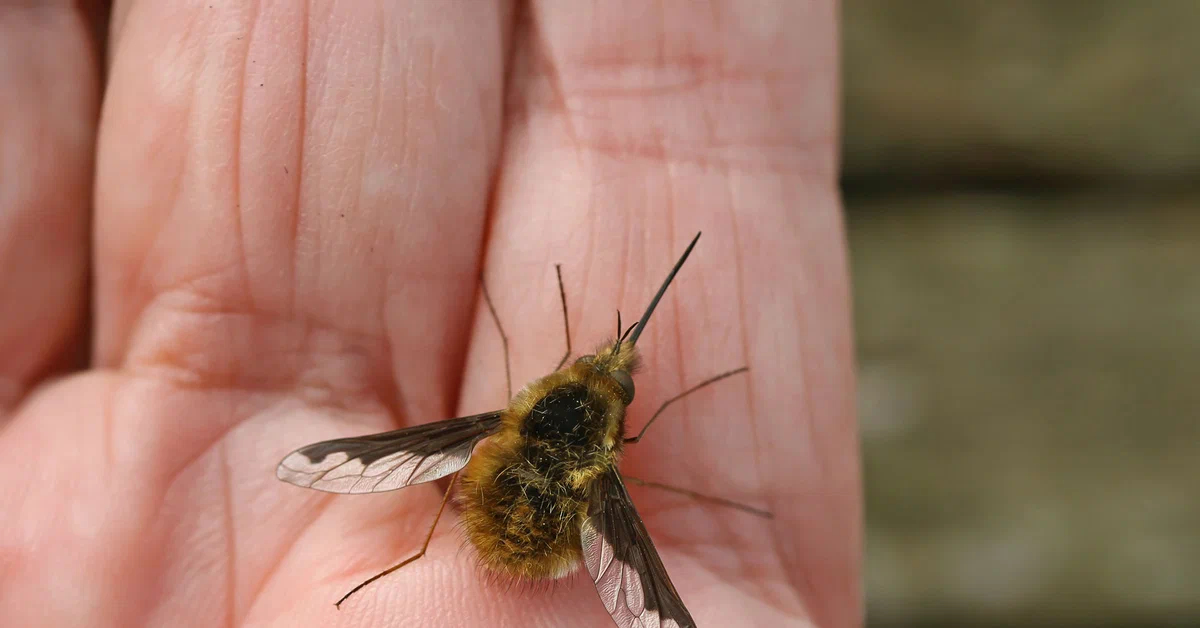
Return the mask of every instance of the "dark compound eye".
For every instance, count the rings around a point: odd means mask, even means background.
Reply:
[[[626,396],[626,403],[631,403],[634,397],[635,390],[634,383],[629,372],[622,370],[614,370],[609,374],[622,388]]]
[[[596,357],[593,355],[584,355],[576,360],[576,364],[583,363],[592,363]]]

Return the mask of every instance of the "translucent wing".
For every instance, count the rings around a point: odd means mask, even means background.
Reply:
[[[466,465],[476,444],[500,426],[500,411],[452,419],[377,434],[324,441],[298,449],[284,458],[277,468],[277,478],[299,486],[335,493],[367,493],[388,491],[438,479],[459,470]]]
[[[616,469],[612,467],[594,483],[590,499],[588,515],[581,527],[581,536],[584,561],[606,608],[617,625],[623,628],[694,628],[696,624],[683,604],[666,571]]]

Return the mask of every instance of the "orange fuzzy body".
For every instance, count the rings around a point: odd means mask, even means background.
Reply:
[[[515,395],[502,415],[501,429],[481,445],[462,473],[459,494],[463,527],[486,569],[519,578],[537,580],[559,578],[571,573],[581,560],[579,529],[587,510],[592,482],[618,461],[623,444],[625,409],[629,400],[611,373],[618,370],[631,373],[639,360],[634,346],[625,342],[617,352],[615,343],[604,346],[590,361],[580,361],[536,381]]]

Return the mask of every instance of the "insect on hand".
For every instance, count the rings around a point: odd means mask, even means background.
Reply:
[[[632,375],[639,366],[638,340],[661,298],[700,238],[698,233],[666,278],[639,321],[622,331],[619,312],[616,338],[564,368],[571,353],[570,332],[567,326],[567,350],[555,371],[525,386],[502,410],[436,422],[373,435],[332,440],[306,446],[288,455],[277,468],[277,478],[296,485],[336,493],[371,493],[397,489],[453,475],[420,552],[352,588],[337,604],[368,584],[422,557],[461,471],[458,500],[463,527],[485,568],[508,576],[536,580],[561,578],[573,572],[582,559],[609,614],[619,626],[692,627],[696,625],[677,593],[626,490],[625,482],[669,490],[770,518],[771,514],[734,502],[621,475],[617,469],[624,445],[637,443],[666,407],[689,393],[748,369],[744,367],[717,375],[664,402],[636,436],[625,436],[625,410],[635,396]],[[485,285],[483,295],[504,343],[507,372],[507,341]],[[560,267],[556,269],[566,327],[566,302]]]

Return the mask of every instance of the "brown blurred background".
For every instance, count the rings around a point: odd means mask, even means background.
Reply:
[[[843,180],[854,277],[867,509],[867,589],[870,626],[1200,626],[1200,178],[1200,0],[843,0],[844,150]]]

